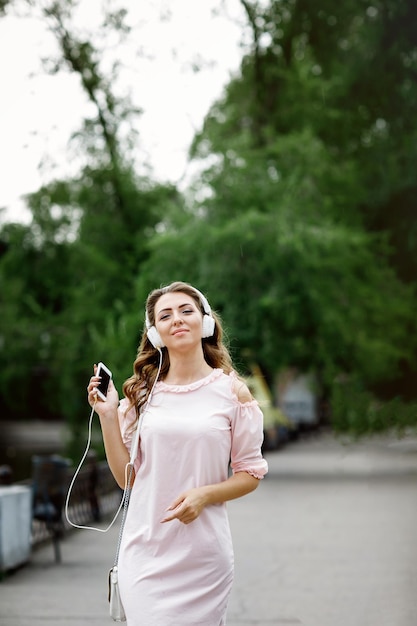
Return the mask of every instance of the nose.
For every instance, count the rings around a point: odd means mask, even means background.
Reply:
[[[174,311],[173,314],[173,322],[175,325],[182,324],[183,322],[182,318],[179,312],[178,311]]]

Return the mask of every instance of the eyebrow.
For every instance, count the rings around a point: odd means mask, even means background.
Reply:
[[[171,311],[172,309],[172,307],[167,307],[158,311],[156,315],[158,316],[162,313],[167,311]],[[180,309],[186,306],[190,306],[191,302],[187,302],[187,303],[182,304],[177,307]]]

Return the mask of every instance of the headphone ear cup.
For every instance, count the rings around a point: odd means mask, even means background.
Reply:
[[[214,335],[215,326],[215,322],[214,318],[210,315],[205,314],[203,317],[202,332],[202,338],[204,338],[209,337]]]
[[[147,336],[152,345],[156,348],[160,348],[164,347],[164,344],[155,326],[152,326],[147,329]]]

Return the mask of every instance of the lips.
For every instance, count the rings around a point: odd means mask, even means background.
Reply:
[[[189,332],[187,330],[187,329],[182,328],[177,330],[173,333],[174,336],[180,334]]]

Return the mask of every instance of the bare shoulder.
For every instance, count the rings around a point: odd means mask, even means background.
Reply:
[[[254,399],[248,387],[244,381],[240,378],[236,376],[233,380],[232,388],[234,393],[237,397],[239,402],[243,404],[249,402],[253,401]]]

